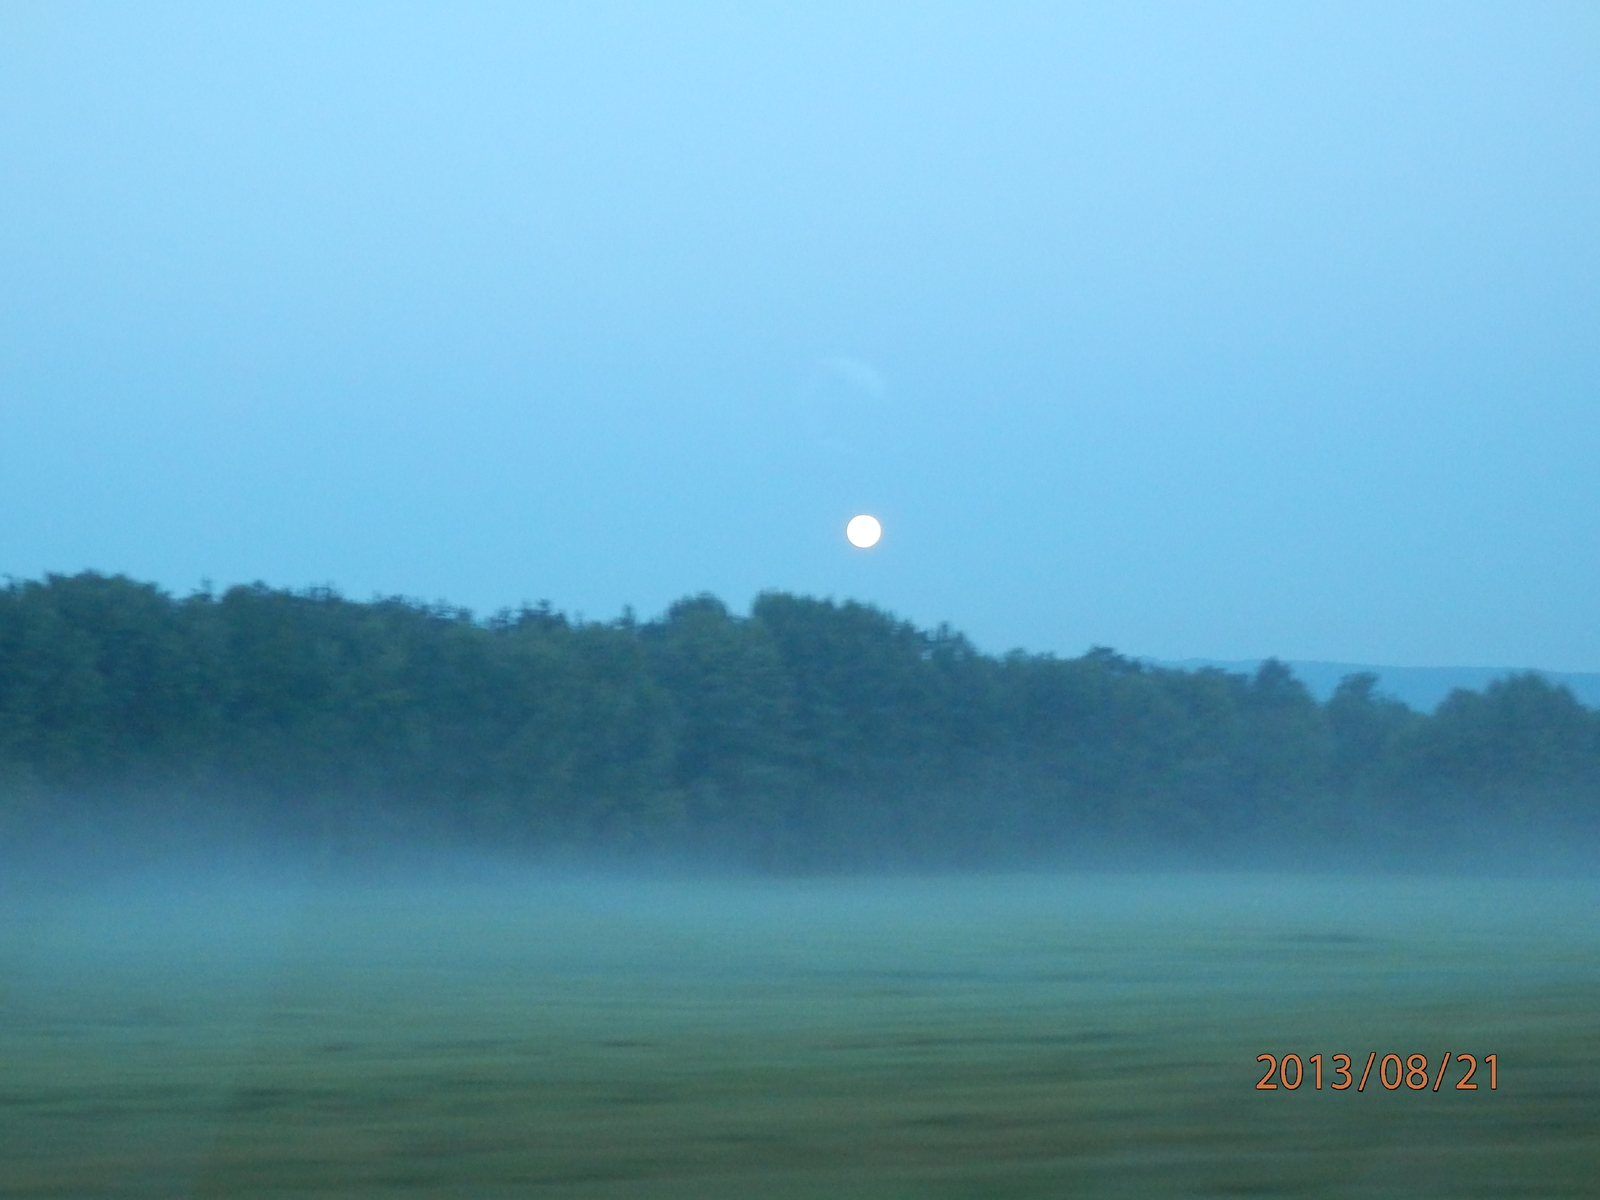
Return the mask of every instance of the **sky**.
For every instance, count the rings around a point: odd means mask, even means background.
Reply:
[[[765,588],[869,601],[926,626],[946,620],[986,648],[1078,653],[1094,644],[1161,659],[1254,657],[1600,671],[1600,7],[1585,4],[1061,5],[22,4],[0,0],[0,574],[122,572],[180,593],[245,581],[450,601],[483,612],[540,598],[597,620],[711,590],[741,612]],[[843,528],[860,511],[883,521],[881,544],[856,551]]]

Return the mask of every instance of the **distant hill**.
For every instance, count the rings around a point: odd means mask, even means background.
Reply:
[[[1400,700],[1419,712],[1432,712],[1452,690],[1459,688],[1481,691],[1490,681],[1521,672],[1524,668],[1492,667],[1395,667],[1378,665],[1299,660],[1283,660],[1319,701],[1327,701],[1344,676],[1367,671],[1379,676],[1379,690]],[[1600,673],[1567,673],[1539,670],[1535,672],[1551,683],[1565,685],[1585,706],[1600,707]],[[1229,661],[1193,658],[1161,661],[1157,665],[1193,670],[1204,667],[1216,667],[1235,672],[1254,673],[1263,659]]]

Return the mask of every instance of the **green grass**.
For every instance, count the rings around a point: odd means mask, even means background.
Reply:
[[[1083,877],[862,882],[600,883],[317,889],[144,890],[4,903],[0,945],[0,1196],[428,1197],[1596,1196],[1600,1187],[1600,889],[1582,883]],[[1498,1088],[1394,1091],[1370,1078],[1364,1091],[1256,1091],[1257,1053],[1351,1054],[1358,1075],[1369,1052],[1498,1054]]]

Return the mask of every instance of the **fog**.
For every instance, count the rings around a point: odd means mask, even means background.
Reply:
[[[1092,870],[772,876],[692,873],[681,864],[606,870],[471,852],[296,857],[125,857],[94,879],[37,868],[0,888],[1,1192],[7,1195],[507,1195],[596,1196],[1216,1194],[1459,1195],[1474,1187],[1558,1194],[1600,1170],[1600,1088],[1591,1019],[1600,995],[1600,883],[1591,877]],[[1475,1057],[1481,1089],[1457,1089],[1467,1064],[1456,1059],[1441,1090],[1376,1080],[1335,1091],[1334,1056],[1426,1055],[1431,1078],[1445,1052]],[[1326,1087],[1257,1089],[1262,1055],[1322,1055]]]

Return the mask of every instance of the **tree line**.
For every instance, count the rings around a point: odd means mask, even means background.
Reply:
[[[1251,674],[1153,667],[1100,647],[1074,658],[1029,653],[985,654],[947,626],[925,631],[869,605],[767,591],[741,617],[709,594],[682,599],[656,620],[577,621],[543,603],[476,618],[466,610],[396,598],[356,602],[327,589],[288,591],[257,584],[175,597],[150,584],[90,572],[10,583],[0,590],[0,831],[177,801],[198,813],[224,804],[274,830],[358,838],[371,829],[509,846],[662,849],[707,852],[770,865],[989,862],[1083,851],[1202,856],[1269,846],[1296,853],[1473,842],[1540,831],[1566,837],[1600,827],[1600,714],[1531,672],[1452,694],[1430,715],[1383,696],[1373,675],[1352,675],[1322,704],[1278,661]]]

